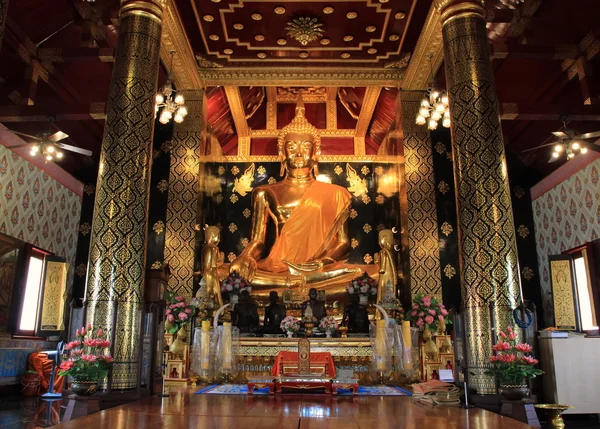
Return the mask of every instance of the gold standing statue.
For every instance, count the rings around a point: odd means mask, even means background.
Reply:
[[[281,130],[278,139],[278,152],[281,162],[281,174],[286,176],[281,182],[256,187],[252,193],[253,211],[250,242],[244,250],[231,264],[230,271],[236,271],[252,283],[254,291],[264,294],[268,290],[302,284],[330,291],[355,277],[360,268],[345,264],[350,245],[347,226],[351,196],[345,188],[316,180],[320,148],[320,137],[318,131],[305,117],[305,107],[300,97],[294,119]],[[267,257],[260,259],[265,243],[268,222],[273,222],[276,227],[276,239]]]
[[[206,285],[206,295],[217,302],[219,309],[223,304],[221,293],[218,271],[218,267],[223,264],[223,260],[220,256],[218,245],[220,241],[220,230],[215,226],[205,226],[205,244],[202,248],[201,259],[202,275]]]
[[[393,231],[389,229],[380,230],[378,237],[381,250],[375,257],[375,263],[379,265],[379,275],[377,293],[377,303],[381,302],[384,297],[388,281],[390,281],[394,288],[397,283],[397,275],[394,257],[393,253],[394,243]]]

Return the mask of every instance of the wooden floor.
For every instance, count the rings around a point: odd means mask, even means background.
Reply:
[[[81,429],[106,428],[110,429],[135,428],[200,428],[287,429],[329,428],[344,429],[414,429],[447,428],[490,429],[501,428],[522,429],[531,427],[514,420],[479,409],[464,410],[454,407],[435,407],[416,405],[410,397],[402,396],[375,397],[371,396],[349,397],[335,397],[324,395],[301,395],[269,396],[193,395],[195,389],[189,388],[178,392],[172,392],[168,398],[152,397],[75,420],[55,427]]]

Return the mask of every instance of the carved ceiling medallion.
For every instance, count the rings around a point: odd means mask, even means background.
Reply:
[[[290,21],[285,29],[288,32],[287,35],[301,43],[304,46],[311,42],[315,41],[322,37],[324,34],[323,24],[319,23],[317,18],[301,17]]]

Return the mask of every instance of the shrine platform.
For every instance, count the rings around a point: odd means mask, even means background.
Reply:
[[[478,429],[524,429],[532,427],[512,419],[480,409],[465,410],[455,407],[433,407],[416,405],[409,396],[365,396],[359,397],[345,396],[335,397],[328,395],[277,395],[273,396],[195,395],[196,388],[189,387],[171,392],[168,398],[149,397],[139,401],[84,417],[59,426],[59,428],[127,428],[150,429],[196,427],[206,429],[276,428],[283,429],[335,428],[343,429],[396,429],[400,427],[413,428],[444,428],[448,427]]]

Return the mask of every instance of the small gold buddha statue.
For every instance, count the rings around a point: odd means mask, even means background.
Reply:
[[[203,291],[208,296],[215,300],[219,309],[223,304],[221,293],[219,277],[218,272],[218,268],[223,262],[220,256],[218,245],[220,241],[220,232],[217,226],[205,226],[205,243],[202,248],[201,255],[202,278],[206,286],[205,292]]]
[[[343,187],[316,180],[320,150],[320,137],[318,131],[305,117],[305,108],[300,96],[294,119],[281,130],[278,139],[278,154],[281,161],[281,175],[285,175],[283,180],[273,184],[263,185],[253,189],[252,204],[253,209],[250,242],[244,250],[231,264],[230,272],[236,271],[252,283],[253,291],[257,292],[303,284],[322,289],[330,289],[336,283],[339,290],[341,284],[355,277],[360,268],[345,264],[350,248],[347,226],[351,197],[350,193]],[[265,243],[268,222],[275,223],[276,237],[267,257],[260,259]]]
[[[394,239],[392,230],[388,229],[382,229],[378,235],[378,239],[381,250],[375,256],[375,263],[379,265],[379,275],[377,293],[377,302],[379,303],[384,297],[386,290],[386,285],[390,282],[394,288],[397,283],[397,275],[395,262],[393,253],[392,252],[394,247],[393,243]]]

